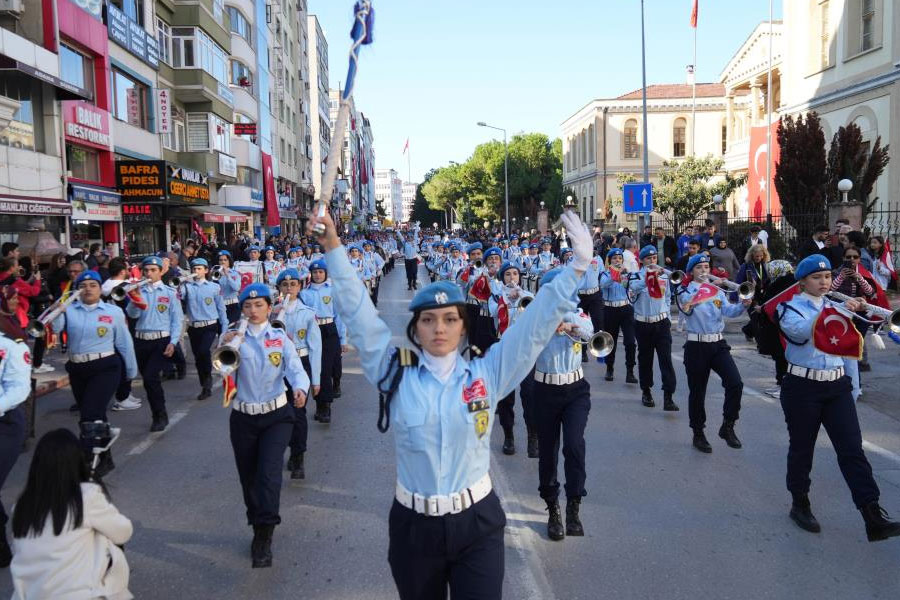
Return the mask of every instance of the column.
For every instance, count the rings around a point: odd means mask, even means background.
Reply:
[[[726,149],[730,148],[730,146],[734,137],[734,127],[733,123],[734,117],[734,97],[733,93],[729,93],[726,97]]]

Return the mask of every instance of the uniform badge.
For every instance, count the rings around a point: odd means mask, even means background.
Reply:
[[[278,367],[280,366],[282,359],[282,352],[271,352],[268,356],[269,361],[273,366]]]
[[[103,337],[108,333],[108,329],[107,328],[103,326],[99,326],[98,328],[97,326],[97,332],[98,336],[102,338]]]
[[[102,315],[98,317],[98,322],[102,323],[111,324],[113,323],[113,317],[109,315]]]
[[[163,313],[167,310],[168,306],[165,304],[158,304],[157,307],[158,312]]]
[[[213,302],[213,298],[211,297],[206,297],[204,300],[205,304],[207,305],[211,305]]]
[[[32,361],[31,362],[31,357],[29,351],[25,351],[23,355],[23,360],[26,364],[30,365]]]
[[[306,335],[306,329],[302,329],[297,331],[297,335],[298,339],[302,340],[305,339]]]
[[[330,304],[331,300],[331,297],[329,296],[324,296],[323,295],[322,300],[325,304]]]
[[[714,298],[713,303],[716,307],[717,308],[721,308],[722,304],[722,301],[719,299],[715,299]]]
[[[582,346],[583,345],[579,342],[575,342],[573,345],[573,352],[577,355],[581,354]]]
[[[474,400],[487,397],[486,387],[483,379],[479,378],[473,382],[470,386],[464,386],[463,391],[463,401],[465,404],[469,404]]]
[[[489,410],[483,410],[476,413],[474,423],[476,436],[480,439],[484,436],[487,431],[489,422]]]

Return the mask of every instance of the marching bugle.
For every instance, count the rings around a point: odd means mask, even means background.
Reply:
[[[249,323],[248,319],[242,317],[236,330],[238,335],[227,342],[217,347],[213,352],[211,358],[213,367],[221,376],[226,377],[235,371],[240,366],[240,362],[239,346],[244,340],[245,333]]]
[[[224,270],[221,265],[217,265],[212,268],[210,275],[210,280],[214,282],[218,282],[224,274]]]
[[[728,293],[737,293],[740,300],[748,300],[753,298],[755,290],[755,286],[752,282],[748,281],[738,284],[734,283],[729,280],[722,279],[720,284],[709,283],[712,285]]]
[[[130,283],[124,283],[117,286],[111,290],[109,296],[116,301],[122,301],[126,299],[127,294],[145,284],[150,282],[149,278],[143,278],[136,282]]]
[[[578,343],[582,343],[587,344],[587,349],[590,354],[597,358],[605,357],[611,353],[614,347],[614,338],[607,332],[602,330],[595,333],[587,341],[574,337],[568,333],[563,333],[570,339]]]
[[[174,276],[170,281],[171,285],[176,288],[181,286],[183,284],[195,280],[199,275],[195,273],[191,273],[184,276],[178,275]]]
[[[38,318],[30,320],[26,327],[26,332],[33,337],[38,338],[45,336],[47,324],[51,322],[64,311],[73,302],[81,296],[80,288],[68,296],[65,300],[59,299],[47,308]]]
[[[685,274],[682,270],[669,270],[659,266],[660,265],[650,265],[656,268],[650,269],[648,266],[648,271],[656,271],[661,273],[667,276],[670,282],[676,285],[680,284],[684,278]]]
[[[879,306],[870,304],[866,301],[864,309],[871,316],[877,316],[883,319],[893,333],[900,333],[900,309],[894,310],[887,309]],[[825,294],[830,298],[842,303],[851,300],[856,299],[840,292],[832,291]]]
[[[296,300],[290,301],[286,300],[281,304],[281,308],[275,317],[271,322],[271,327],[286,330],[285,319],[288,307],[293,305]]]
[[[524,296],[518,301],[517,308],[518,311],[524,311],[530,304],[534,299],[532,296]]]

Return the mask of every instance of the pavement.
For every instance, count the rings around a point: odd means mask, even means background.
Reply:
[[[784,486],[787,437],[779,400],[765,391],[774,385],[774,364],[743,339],[738,319],[727,324],[729,342],[745,383],[742,413],[736,430],[745,448],[733,451],[715,436],[723,394],[714,374],[707,397],[711,456],[692,450],[687,419],[687,389],[681,354],[683,335],[674,331],[678,414],[642,407],[637,386],[624,383],[623,352],[619,352],[616,381],[604,382],[602,365],[584,365],[593,395],[587,432],[587,494],[581,509],[587,536],[552,543],[545,535],[546,513],[537,493],[537,461],[524,456],[525,431],[517,408],[517,455],[502,456],[500,427],[493,431],[492,479],[508,515],[504,598],[515,599],[805,599],[894,599],[900,597],[900,539],[873,544],[866,541],[862,519],[853,506],[826,435],[820,435],[812,477],[811,501],[824,530],[818,536],[799,530],[787,517],[791,499]],[[355,352],[344,356],[343,396],[334,403],[334,421],[329,427],[311,421],[305,481],[283,480],[281,524],[275,531],[273,569],[250,569],[250,538],[228,436],[228,410],[222,408],[219,382],[210,400],[195,401],[199,386],[190,360],[187,380],[165,382],[171,424],[163,434],[149,434],[149,409],[109,414],[111,422],[124,430],[113,451],[117,467],[106,479],[113,502],[135,524],[135,534],[125,549],[131,569],[130,591],[139,599],[361,598],[377,600],[397,597],[387,562],[387,519],[395,482],[393,436],[377,432],[377,393],[362,376]],[[882,493],[882,506],[900,519],[900,392],[895,384],[900,347],[888,341],[885,351],[869,353],[874,370],[863,377],[864,398],[858,406],[866,451]],[[47,390],[37,401],[37,436],[57,427],[77,428],[58,352],[49,354],[57,376],[40,375],[37,384]],[[410,293],[400,267],[383,280],[379,310],[402,345]],[[6,507],[11,506],[24,484],[31,450],[21,456],[2,491]],[[0,571],[0,596],[12,594],[8,570]],[[138,382],[134,394],[145,396]]]

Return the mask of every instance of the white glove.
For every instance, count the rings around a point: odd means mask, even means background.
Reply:
[[[574,257],[572,265],[575,270],[583,272],[588,268],[593,258],[593,239],[587,227],[574,212],[567,210],[562,215],[561,220],[571,241],[571,246],[574,253]]]

